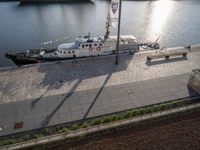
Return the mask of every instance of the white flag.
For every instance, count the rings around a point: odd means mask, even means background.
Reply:
[[[117,27],[118,23],[119,11],[119,0],[113,0],[111,1],[110,10],[110,18],[111,24],[113,27]]]

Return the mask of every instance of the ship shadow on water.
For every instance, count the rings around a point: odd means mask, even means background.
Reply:
[[[49,91],[55,89],[57,90],[61,88],[66,84],[70,85],[73,84],[64,97],[49,115],[45,117],[45,118],[41,123],[41,127],[43,127],[47,126],[54,115],[67,100],[74,94],[76,90],[79,86],[84,80],[101,76],[106,76],[101,86],[99,86],[98,90],[92,100],[88,108],[83,114],[82,119],[88,118],[87,117],[89,113],[92,109],[98,98],[111,77],[113,73],[114,73],[126,70],[130,63],[133,58],[134,54],[128,55],[129,54],[124,54],[119,56],[119,65],[115,65],[115,56],[110,56],[95,58],[83,59],[77,60],[77,62],[72,60],[70,63],[60,62],[50,65],[43,64],[38,66],[38,72],[44,73],[45,75],[42,82],[41,82],[39,86],[46,87],[47,87],[47,90],[37,99],[32,102],[32,108],[34,108],[35,104]]]

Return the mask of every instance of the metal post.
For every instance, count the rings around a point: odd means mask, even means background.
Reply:
[[[118,29],[117,40],[116,53],[116,60],[115,64],[118,65],[118,61],[119,57],[118,59],[119,55],[118,57],[119,51],[119,43],[120,33],[120,29],[121,15],[121,8],[122,0],[119,0],[119,4],[120,2],[119,7],[119,14],[118,25]]]

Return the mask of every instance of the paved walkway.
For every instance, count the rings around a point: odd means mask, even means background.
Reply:
[[[51,96],[68,93],[75,85],[74,91],[79,91],[92,89],[101,87],[108,75],[110,76],[109,80],[106,85],[107,86],[115,85],[158,78],[161,77],[176,75],[186,73],[191,73],[193,69],[198,69],[200,65],[200,45],[196,51],[189,52],[187,58],[183,58],[181,57],[168,60],[161,60],[153,61],[149,63],[146,62],[146,58],[149,52],[144,52],[133,55],[126,55],[120,56],[118,67],[114,64],[115,60],[115,57],[111,56],[103,58],[95,58],[80,60],[74,64],[70,61],[66,61],[61,63],[57,63],[36,65],[29,67],[24,68],[0,71],[0,104],[4,103],[20,101],[26,100],[34,98]]]
[[[138,82],[129,83],[111,86],[104,87],[109,80],[110,76],[108,76],[104,82],[102,87],[90,90],[79,91],[75,92],[72,91],[66,94],[43,97],[41,101],[41,99],[32,99],[24,101],[13,103],[9,103],[0,105],[0,115],[1,125],[4,129],[0,134],[1,136],[18,132],[40,128],[57,124],[75,121],[82,119],[87,118],[98,116],[125,110],[168,101],[171,100],[185,97],[199,95],[187,87],[187,82],[189,78],[190,74],[186,74],[176,75],[172,76]],[[14,129],[14,122],[23,122],[23,128],[19,129]]]
[[[120,55],[120,62],[117,67],[114,63],[115,57],[111,56],[103,58],[95,58],[78,60],[78,63],[73,64],[71,61],[65,61],[61,63],[42,64],[14,69],[0,70],[0,127],[4,128],[0,134],[0,136],[44,127],[62,123],[70,122],[85,118],[92,117],[115,112],[162,102],[184,97],[196,95],[194,91],[188,89],[187,84],[190,74],[193,69],[198,69],[200,65],[200,46],[194,48],[192,47],[186,58],[173,58],[169,60],[157,60],[147,64],[146,58],[149,52],[143,52],[132,55]],[[14,129],[15,122],[23,122],[23,128],[19,129]]]
[[[62,140],[69,138],[73,138],[82,136],[90,134],[97,132],[102,131],[116,127],[142,121],[155,118],[166,116],[171,114],[178,113],[190,110],[199,108],[200,106],[200,104],[198,103],[194,103],[196,104],[193,104],[174,109],[174,108],[167,110],[157,112],[144,115],[132,118],[130,118],[113,122],[108,123],[87,128],[68,132],[69,133],[63,133],[49,136],[41,138],[23,142],[18,143],[1,147],[0,148],[2,150],[13,150],[25,148],[38,145],[45,144]]]

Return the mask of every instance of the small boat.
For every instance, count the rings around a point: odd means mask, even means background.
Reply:
[[[56,61],[61,60],[80,58],[85,57],[98,56],[107,55],[111,55],[115,53],[117,38],[117,36],[99,37],[92,37],[88,34],[87,36],[79,37],[72,43],[68,43],[60,44],[57,48],[47,49],[39,49],[27,50],[26,52],[14,53],[6,53],[6,57],[12,60],[15,64],[19,66],[21,65],[37,63]],[[137,52],[139,49],[139,45],[137,42],[135,37],[131,35],[120,35],[120,41],[119,52],[128,52],[132,51]]]

